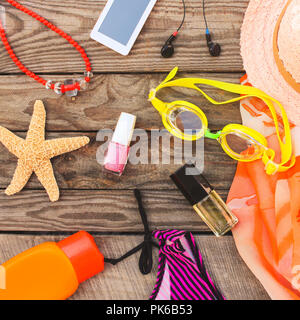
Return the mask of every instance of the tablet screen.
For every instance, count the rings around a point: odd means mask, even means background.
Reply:
[[[99,29],[99,32],[116,41],[126,46],[131,37],[131,36],[143,15],[151,0],[115,0],[110,8]]]

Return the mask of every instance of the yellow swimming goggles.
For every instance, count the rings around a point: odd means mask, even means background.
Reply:
[[[286,171],[295,164],[295,158],[292,153],[292,146],[289,122],[285,111],[281,103],[271,97],[259,89],[253,87],[199,78],[183,78],[171,81],[177,73],[178,68],[176,66],[169,74],[166,78],[157,88],[150,91],[148,99],[161,115],[164,126],[171,134],[179,138],[192,141],[204,137],[218,140],[225,152],[235,160],[247,162],[262,159],[267,174],[273,174]],[[200,108],[193,104],[186,101],[175,101],[167,104],[156,97],[156,93],[163,88],[173,86],[191,88],[201,92],[207,100],[216,105],[221,105],[238,101],[248,97],[257,97],[264,101],[269,108],[273,117],[277,135],[281,151],[281,163],[274,163],[275,151],[269,148],[266,138],[261,134],[255,130],[245,126],[237,124],[230,124],[224,127],[224,129],[215,133],[209,131],[207,118]],[[236,98],[221,102],[215,101],[196,85],[207,85],[240,95]],[[284,139],[280,134],[277,114],[273,102],[279,107],[284,125]]]

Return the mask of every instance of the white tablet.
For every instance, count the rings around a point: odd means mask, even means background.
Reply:
[[[157,0],[108,0],[108,1],[91,33],[91,38],[123,55],[127,55],[131,49],[144,24],[148,17]]]

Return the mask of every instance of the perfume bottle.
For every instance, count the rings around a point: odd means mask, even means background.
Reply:
[[[105,154],[104,164],[104,168],[108,171],[115,174],[120,175],[122,174],[124,170],[127,163],[130,147],[129,147],[132,137],[135,125],[136,119],[134,115],[127,113],[122,112],[120,116],[116,127],[111,141]]]
[[[186,164],[170,176],[173,181],[186,198],[191,204],[196,212],[214,233],[218,237],[223,235],[233,228],[237,224],[238,220],[232,213],[217,193],[205,178],[196,168],[193,164]]]

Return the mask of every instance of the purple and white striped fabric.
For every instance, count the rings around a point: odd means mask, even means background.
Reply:
[[[154,231],[153,236],[159,240],[159,255],[157,279],[155,288],[149,300],[225,300],[224,296],[221,294],[212,281],[206,270],[199,250],[191,233],[190,232],[175,230],[165,230],[163,231]]]

